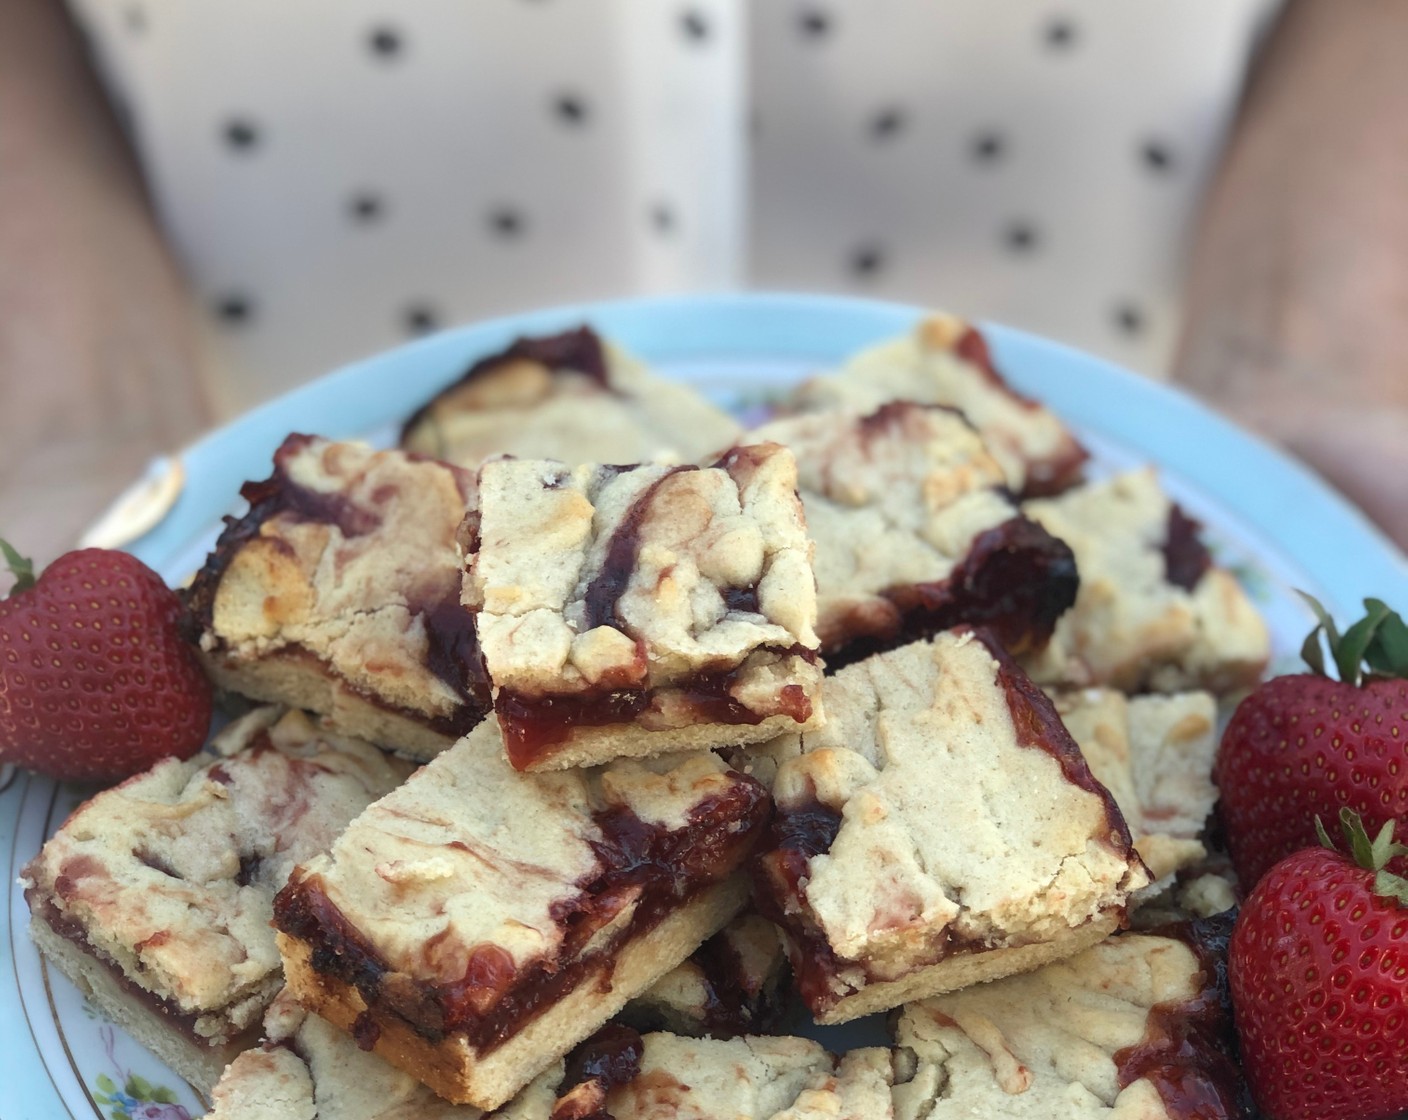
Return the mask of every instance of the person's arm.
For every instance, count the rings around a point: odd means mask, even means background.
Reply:
[[[151,455],[174,449],[208,422],[207,406],[197,382],[189,296],[156,228],[137,169],[59,0],[5,0],[0,5],[0,534],[23,552],[45,562],[74,541],[83,527],[138,474]]]
[[[1401,545],[1408,545],[1408,62],[1408,4],[1386,0],[1292,0],[1259,58],[1219,173],[1208,194],[1192,256],[1184,332],[1174,376],[1235,417],[1273,438],[1318,469],[1373,516]]]

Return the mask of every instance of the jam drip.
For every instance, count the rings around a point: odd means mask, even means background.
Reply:
[[[459,603],[457,597],[452,597],[419,610],[427,635],[427,668],[454,691],[472,720],[461,734],[466,733],[491,709],[490,687],[471,612]]]
[[[1213,918],[1178,924],[1156,931],[1160,935],[1185,941],[1199,959],[1204,987],[1189,1001],[1159,1005],[1152,1009],[1143,1040],[1113,1055],[1121,1089],[1139,1079],[1151,1081],[1173,1120],[1254,1120],[1256,1115],[1247,1086],[1239,1068],[1227,977],[1227,948],[1236,915],[1231,911]]]
[[[1163,551],[1166,580],[1191,593],[1212,566],[1212,556],[1200,537],[1201,524],[1187,515],[1177,503],[1171,503]]]
[[[1080,582],[1071,548],[1031,520],[1019,515],[979,534],[966,555],[945,580],[897,587],[883,593],[896,609],[893,628],[838,642],[835,649],[826,649],[828,671],[962,624],[984,625],[992,629],[1003,644],[1016,655],[1041,648],[1048,642],[1059,618],[1074,603]]]
[[[737,669],[726,672],[702,673],[659,690],[623,689],[558,695],[532,696],[502,689],[494,704],[504,732],[506,753],[512,766],[522,771],[569,742],[575,727],[596,727],[632,723],[654,708],[660,695],[666,691],[689,707],[698,723],[755,725],[776,714],[785,714],[801,725],[812,717],[812,701],[800,685],[784,685],[771,709],[755,710],[740,703],[731,693],[742,671]],[[815,661],[815,653],[800,646],[777,649],[762,646],[759,651]]]
[[[776,986],[766,982],[760,987],[750,987],[741,957],[726,934],[721,932],[704,943],[690,958],[702,971],[705,987],[704,1024],[709,1037],[726,1039],[746,1034],[774,1033],[779,1027],[783,1008]]]
[[[564,934],[559,956],[520,967],[497,945],[481,945],[471,951],[463,979],[440,985],[394,971],[328,898],[316,877],[295,877],[275,899],[274,925],[312,948],[312,969],[356,988],[379,1021],[394,1014],[433,1044],[458,1031],[482,1053],[492,1051],[596,970],[603,969],[607,983],[618,947],[649,931],[704,889],[723,880],[742,863],[760,836],[771,805],[766,789],[749,777],[733,773],[730,789],[695,806],[682,829],[668,830],[648,823],[620,807],[593,814],[602,837],[593,845],[605,869],[552,911]],[[592,937],[633,904],[630,920],[604,944],[586,949]]]
[[[625,1026],[609,1023],[569,1055],[558,1098],[549,1120],[613,1120],[613,1116],[606,1108],[606,1098],[612,1089],[628,1084],[639,1077],[645,1044],[638,1032]]]
[[[676,474],[697,468],[681,466],[672,468],[644,489],[630,506],[613,532],[600,568],[584,591],[584,619],[582,625],[584,631],[604,625],[627,630],[617,613],[617,606],[637,566],[642,525],[661,487]]]
[[[809,860],[828,851],[840,831],[842,815],[813,796],[792,807],[777,807],[755,865],[755,898],[760,914],[787,930],[791,940],[789,956],[796,976],[799,994],[808,1007],[818,1013],[835,1002],[842,964],[825,937],[811,922],[803,895],[803,883],[808,877]]]

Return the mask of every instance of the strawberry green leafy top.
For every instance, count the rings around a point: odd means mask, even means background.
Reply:
[[[1347,807],[1342,807],[1339,814],[1340,823],[1355,863],[1360,867],[1375,873],[1373,894],[1392,899],[1402,906],[1408,906],[1408,879],[1391,873],[1386,869],[1389,862],[1399,856],[1408,854],[1408,846],[1394,842],[1395,820],[1386,821],[1377,837],[1371,841],[1358,814]],[[1317,815],[1316,828],[1322,846],[1332,851],[1338,851]]]
[[[1408,678],[1408,624],[1381,600],[1372,597],[1364,600],[1365,616],[1354,623],[1341,635],[1327,610],[1313,596],[1300,592],[1319,622],[1306,638],[1301,650],[1302,658],[1316,674],[1328,676],[1320,640],[1322,630],[1341,681],[1356,686],[1364,684],[1366,665],[1369,677]]]

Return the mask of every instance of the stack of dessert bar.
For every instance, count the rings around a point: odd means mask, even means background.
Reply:
[[[1162,1115],[1191,1081],[1165,1076],[1152,1036],[1211,1039],[1208,953],[1180,936],[1121,933],[1137,905],[1205,861],[1216,696],[1255,681],[1268,655],[1264,625],[1150,472],[1084,483],[1085,451],[1052,413],[1006,387],[976,329],[936,315],[913,334],[799,387],[767,425],[747,432],[684,387],[658,379],[586,329],[520,342],[475,366],[407,422],[400,451],[291,435],[187,592],[188,626],[216,683],[260,706],[221,733],[208,757],[159,767],[91,800],[25,871],[35,937],[46,954],[207,1096],[221,1117],[773,1117],[999,1116],[1009,1096],[1035,1116],[1078,1102],[1087,1115]],[[796,995],[819,1024],[895,1010],[895,1044],[834,1056],[807,1039],[771,1036],[790,968]]]

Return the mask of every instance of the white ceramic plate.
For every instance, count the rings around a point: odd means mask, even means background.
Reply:
[[[175,584],[199,566],[215,538],[223,515],[240,511],[239,484],[268,476],[272,452],[291,430],[390,444],[400,420],[478,357],[500,350],[519,335],[548,332],[587,322],[669,375],[693,383],[722,404],[744,411],[807,373],[830,367],[864,345],[907,331],[922,313],[919,309],[857,300],[788,296],[730,296],[637,301],[550,310],[450,331],[339,370],[227,425],[181,453],[186,485],[166,518],[130,548]],[[1071,350],[1000,326],[985,327],[998,364],[1017,388],[1049,404],[1072,425],[1094,453],[1097,472],[1148,461],[1162,467],[1166,486],[1206,528],[1219,562],[1237,571],[1271,625],[1277,667],[1289,668],[1312,619],[1290,589],[1308,589],[1341,618],[1356,616],[1364,596],[1379,596],[1400,609],[1408,608],[1408,563],[1370,523],[1311,472],[1177,392]],[[0,863],[8,868],[11,887],[0,930],[0,1114],[7,1120],[104,1117],[108,1120],[174,1120],[202,1112],[195,1094],[140,1047],[96,1015],[65,979],[42,962],[24,934],[29,915],[16,881],[23,866],[83,796],[82,791],[0,767]]]

